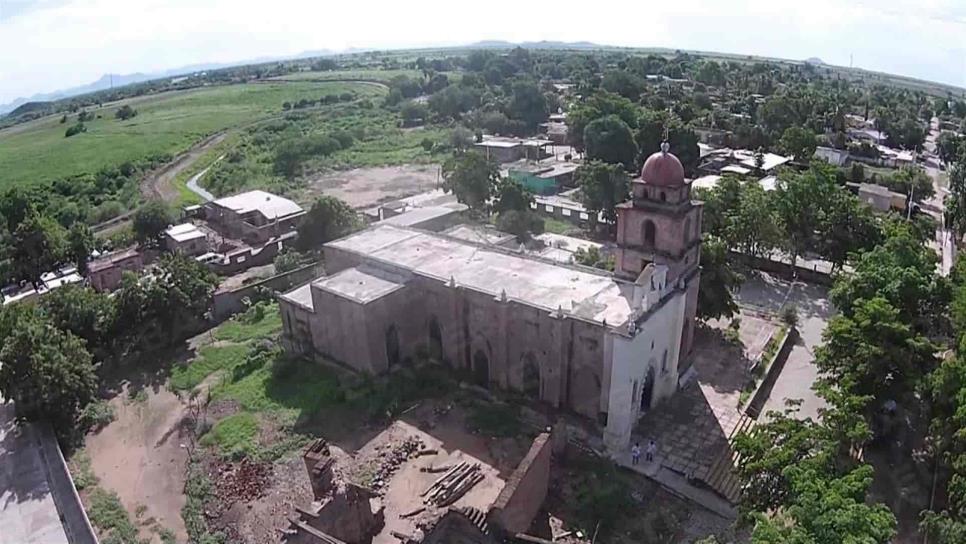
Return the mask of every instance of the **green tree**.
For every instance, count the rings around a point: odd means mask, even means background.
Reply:
[[[530,211],[530,207],[534,200],[533,194],[518,182],[509,178],[502,178],[496,185],[495,197],[493,205],[493,211],[497,213],[501,213],[512,210],[526,212]]]
[[[36,289],[42,283],[41,276],[45,273],[51,271],[64,260],[67,249],[66,231],[59,224],[49,217],[36,213],[31,213],[22,221],[13,234],[11,242],[11,255],[14,265],[14,271],[17,277],[30,282]]]
[[[649,110],[643,110],[637,121],[636,139],[641,157],[645,158],[654,153],[660,151],[662,143],[667,139],[672,153],[678,157],[688,174],[693,173],[700,159],[699,139],[695,132],[684,125],[678,116],[665,111]]]
[[[516,79],[511,86],[511,93],[506,112],[509,117],[523,122],[531,130],[535,129],[537,125],[547,119],[548,109],[546,98],[535,81],[528,79]]]
[[[138,114],[137,110],[136,110],[129,105],[125,105],[116,110],[115,115],[116,118],[123,121],[130,119],[134,117]]]
[[[700,280],[697,308],[698,317],[705,320],[732,316],[738,311],[738,307],[733,297],[733,292],[743,281],[742,276],[734,270],[731,262],[728,257],[728,247],[721,239],[709,236],[704,241],[702,245],[700,262],[702,270]]]
[[[588,160],[597,160],[609,163],[620,164],[627,170],[633,170],[635,166],[637,153],[637,145],[630,127],[615,115],[608,115],[591,121],[585,128],[583,140],[586,147],[587,156]]]
[[[133,215],[132,226],[136,240],[143,246],[157,246],[160,242],[164,232],[172,223],[173,218],[166,204],[159,200],[151,200],[139,208]]]
[[[825,203],[825,209],[818,233],[819,240],[817,249],[820,254],[838,268],[845,263],[850,254],[872,249],[882,241],[882,235],[877,220],[871,208],[863,204],[852,194],[844,190],[830,192],[831,199]]]
[[[792,465],[785,470],[793,490],[794,498],[777,516],[771,517],[759,514],[751,539],[752,544],[794,543],[807,544],[829,544],[852,543],[885,544],[891,542],[896,532],[896,518],[884,504],[867,504],[868,491],[872,482],[872,466],[863,465],[837,478],[831,478],[820,470],[811,466]]]
[[[809,129],[797,126],[786,128],[782,135],[779,144],[783,151],[791,155],[799,162],[808,162],[814,154],[817,146],[817,140],[815,134]]]
[[[321,196],[315,201],[310,209],[301,220],[298,226],[298,236],[295,246],[301,250],[316,248],[328,242],[347,235],[359,226],[359,220],[357,215],[347,203],[335,197],[329,196]]]
[[[75,222],[67,232],[68,257],[75,263],[80,273],[86,274],[87,270],[87,264],[94,247],[95,241],[93,232],[88,225],[80,222]]]
[[[884,241],[871,250],[859,254],[852,262],[852,270],[841,275],[830,291],[830,299],[838,310],[847,316],[851,315],[859,300],[870,300],[877,297],[884,298],[891,306],[899,311],[902,322],[914,324],[921,331],[934,330],[936,317],[944,314],[943,308],[949,299],[948,284],[936,272],[938,258],[933,250],[925,246],[915,237],[907,223],[887,224]]]
[[[405,126],[412,126],[424,122],[428,116],[428,108],[426,104],[412,100],[404,103],[400,108],[400,115]]]
[[[443,189],[456,195],[458,201],[467,205],[474,214],[485,214],[488,209],[489,201],[500,179],[499,166],[493,161],[488,159],[481,154],[472,151],[449,158],[442,166],[442,172],[444,180]]]
[[[587,125],[594,120],[609,115],[616,115],[629,126],[636,127],[639,108],[631,101],[619,95],[603,91],[594,93],[581,102],[573,106],[568,112],[567,120],[569,137],[573,146],[579,151],[584,150],[584,132]]]
[[[874,398],[878,400],[901,399],[906,393],[915,389],[923,376],[930,372],[935,365],[934,345],[901,320],[899,311],[884,298],[858,299],[847,314],[837,315],[830,320],[823,334],[824,344],[815,349],[815,363],[823,374],[823,379],[841,388],[843,384],[848,384],[850,393]]]
[[[525,210],[509,209],[502,212],[497,216],[496,225],[499,230],[515,235],[518,242],[523,243],[529,241],[533,234],[542,234],[544,230],[544,219],[531,210]]]
[[[816,233],[823,219],[823,207],[840,188],[836,185],[833,171],[823,165],[814,164],[808,171],[801,173],[784,172],[780,177],[773,199],[776,214],[785,234],[786,248],[791,255],[793,264],[804,254],[817,248],[818,240]]]
[[[630,100],[635,101],[638,99],[646,86],[644,80],[635,74],[625,70],[615,69],[604,72],[601,82],[601,88],[606,91],[620,95]]]
[[[612,223],[616,222],[616,205],[628,199],[629,183],[628,177],[621,166],[597,161],[589,161],[580,166],[575,173],[575,179],[580,191],[580,199],[586,208],[592,225],[596,222],[598,214],[602,215],[605,221]]]
[[[273,261],[276,274],[280,274],[294,270],[300,267],[304,261],[303,256],[297,252],[286,249],[277,255]]]
[[[32,421],[49,420],[60,433],[69,430],[79,410],[93,399],[97,384],[92,360],[82,341],[70,333],[61,331],[34,313],[25,313],[5,339],[0,350],[0,393],[5,399],[17,403],[17,417]]]
[[[757,181],[741,182],[736,178],[730,177],[731,183],[738,184],[737,202],[730,208],[726,208],[722,236],[730,248],[746,255],[765,257],[774,249],[780,246],[782,241],[781,227],[772,206],[772,199]],[[723,194],[730,188],[724,183],[719,185]]]
[[[70,333],[86,342],[87,349],[92,353],[95,361],[103,361],[109,357],[113,339],[112,335],[115,325],[116,311],[113,298],[109,295],[98,293],[91,288],[74,285],[67,285],[47,293],[41,300],[40,307],[43,314],[55,328]]]

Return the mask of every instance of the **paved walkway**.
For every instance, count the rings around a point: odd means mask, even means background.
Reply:
[[[815,347],[821,344],[826,322],[835,312],[828,299],[828,291],[826,287],[798,282],[791,282],[762,273],[748,277],[737,296],[740,305],[778,313],[786,303],[795,304],[798,309],[800,339],[792,349],[781,373],[775,383],[763,412],[784,410],[786,400],[802,399],[799,416],[817,418],[820,409],[826,404],[811,388],[818,377],[818,370],[813,363]]]
[[[38,430],[30,426],[17,426],[14,421],[14,408],[12,404],[5,404],[0,398],[0,544],[68,544],[68,539],[60,520],[48,482],[48,469],[40,452]]]
[[[187,188],[201,197],[204,201],[208,202],[216,199],[214,195],[198,185],[199,179],[206,174],[210,168],[209,166],[196,174],[189,179],[186,184]]]

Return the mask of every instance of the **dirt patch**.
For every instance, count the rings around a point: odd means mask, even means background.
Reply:
[[[302,460],[295,454],[275,463],[271,470],[270,486],[265,489],[260,499],[253,502],[235,502],[227,512],[218,520],[217,525],[232,526],[234,542],[258,544],[278,541],[280,532],[288,526],[288,517],[294,514],[296,506],[307,506],[313,500],[311,488]]]
[[[386,167],[364,168],[321,174],[309,180],[304,200],[309,201],[320,195],[334,196],[347,202],[354,208],[366,208],[388,201],[405,197],[438,188],[440,182],[439,165],[406,165]]]
[[[181,447],[185,435],[180,425],[186,408],[177,396],[163,388],[147,389],[134,400],[128,395],[126,387],[110,401],[115,410],[116,420],[97,433],[86,438],[86,449],[91,461],[91,469],[99,479],[101,487],[116,492],[125,508],[132,514],[141,507],[147,507],[140,517],[144,519],[154,518],[158,525],[174,531],[178,541],[185,541],[187,537],[180,511],[185,502],[183,491],[187,450]],[[141,537],[159,543],[160,538],[147,527],[141,526]]]

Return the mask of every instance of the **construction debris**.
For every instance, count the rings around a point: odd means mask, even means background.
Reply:
[[[478,463],[470,464],[464,461],[451,469],[432,484],[421,494],[426,504],[434,504],[438,506],[447,506],[455,502],[474,486],[484,479]]]
[[[372,488],[377,491],[381,490],[386,486],[393,475],[405,462],[421,454],[425,449],[425,445],[420,437],[410,436],[400,443],[393,446],[382,454],[381,458],[378,461],[378,465],[373,475]]]
[[[225,463],[215,467],[212,478],[215,489],[215,495],[227,504],[239,501],[247,502],[259,498],[269,486],[269,479],[272,469],[271,464],[256,462],[247,457],[236,463]]]

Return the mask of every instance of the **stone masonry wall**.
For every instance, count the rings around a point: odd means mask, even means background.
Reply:
[[[546,498],[549,482],[552,444],[549,433],[542,433],[534,441],[529,451],[507,482],[490,511],[488,517],[491,523],[510,535],[527,531]]]

